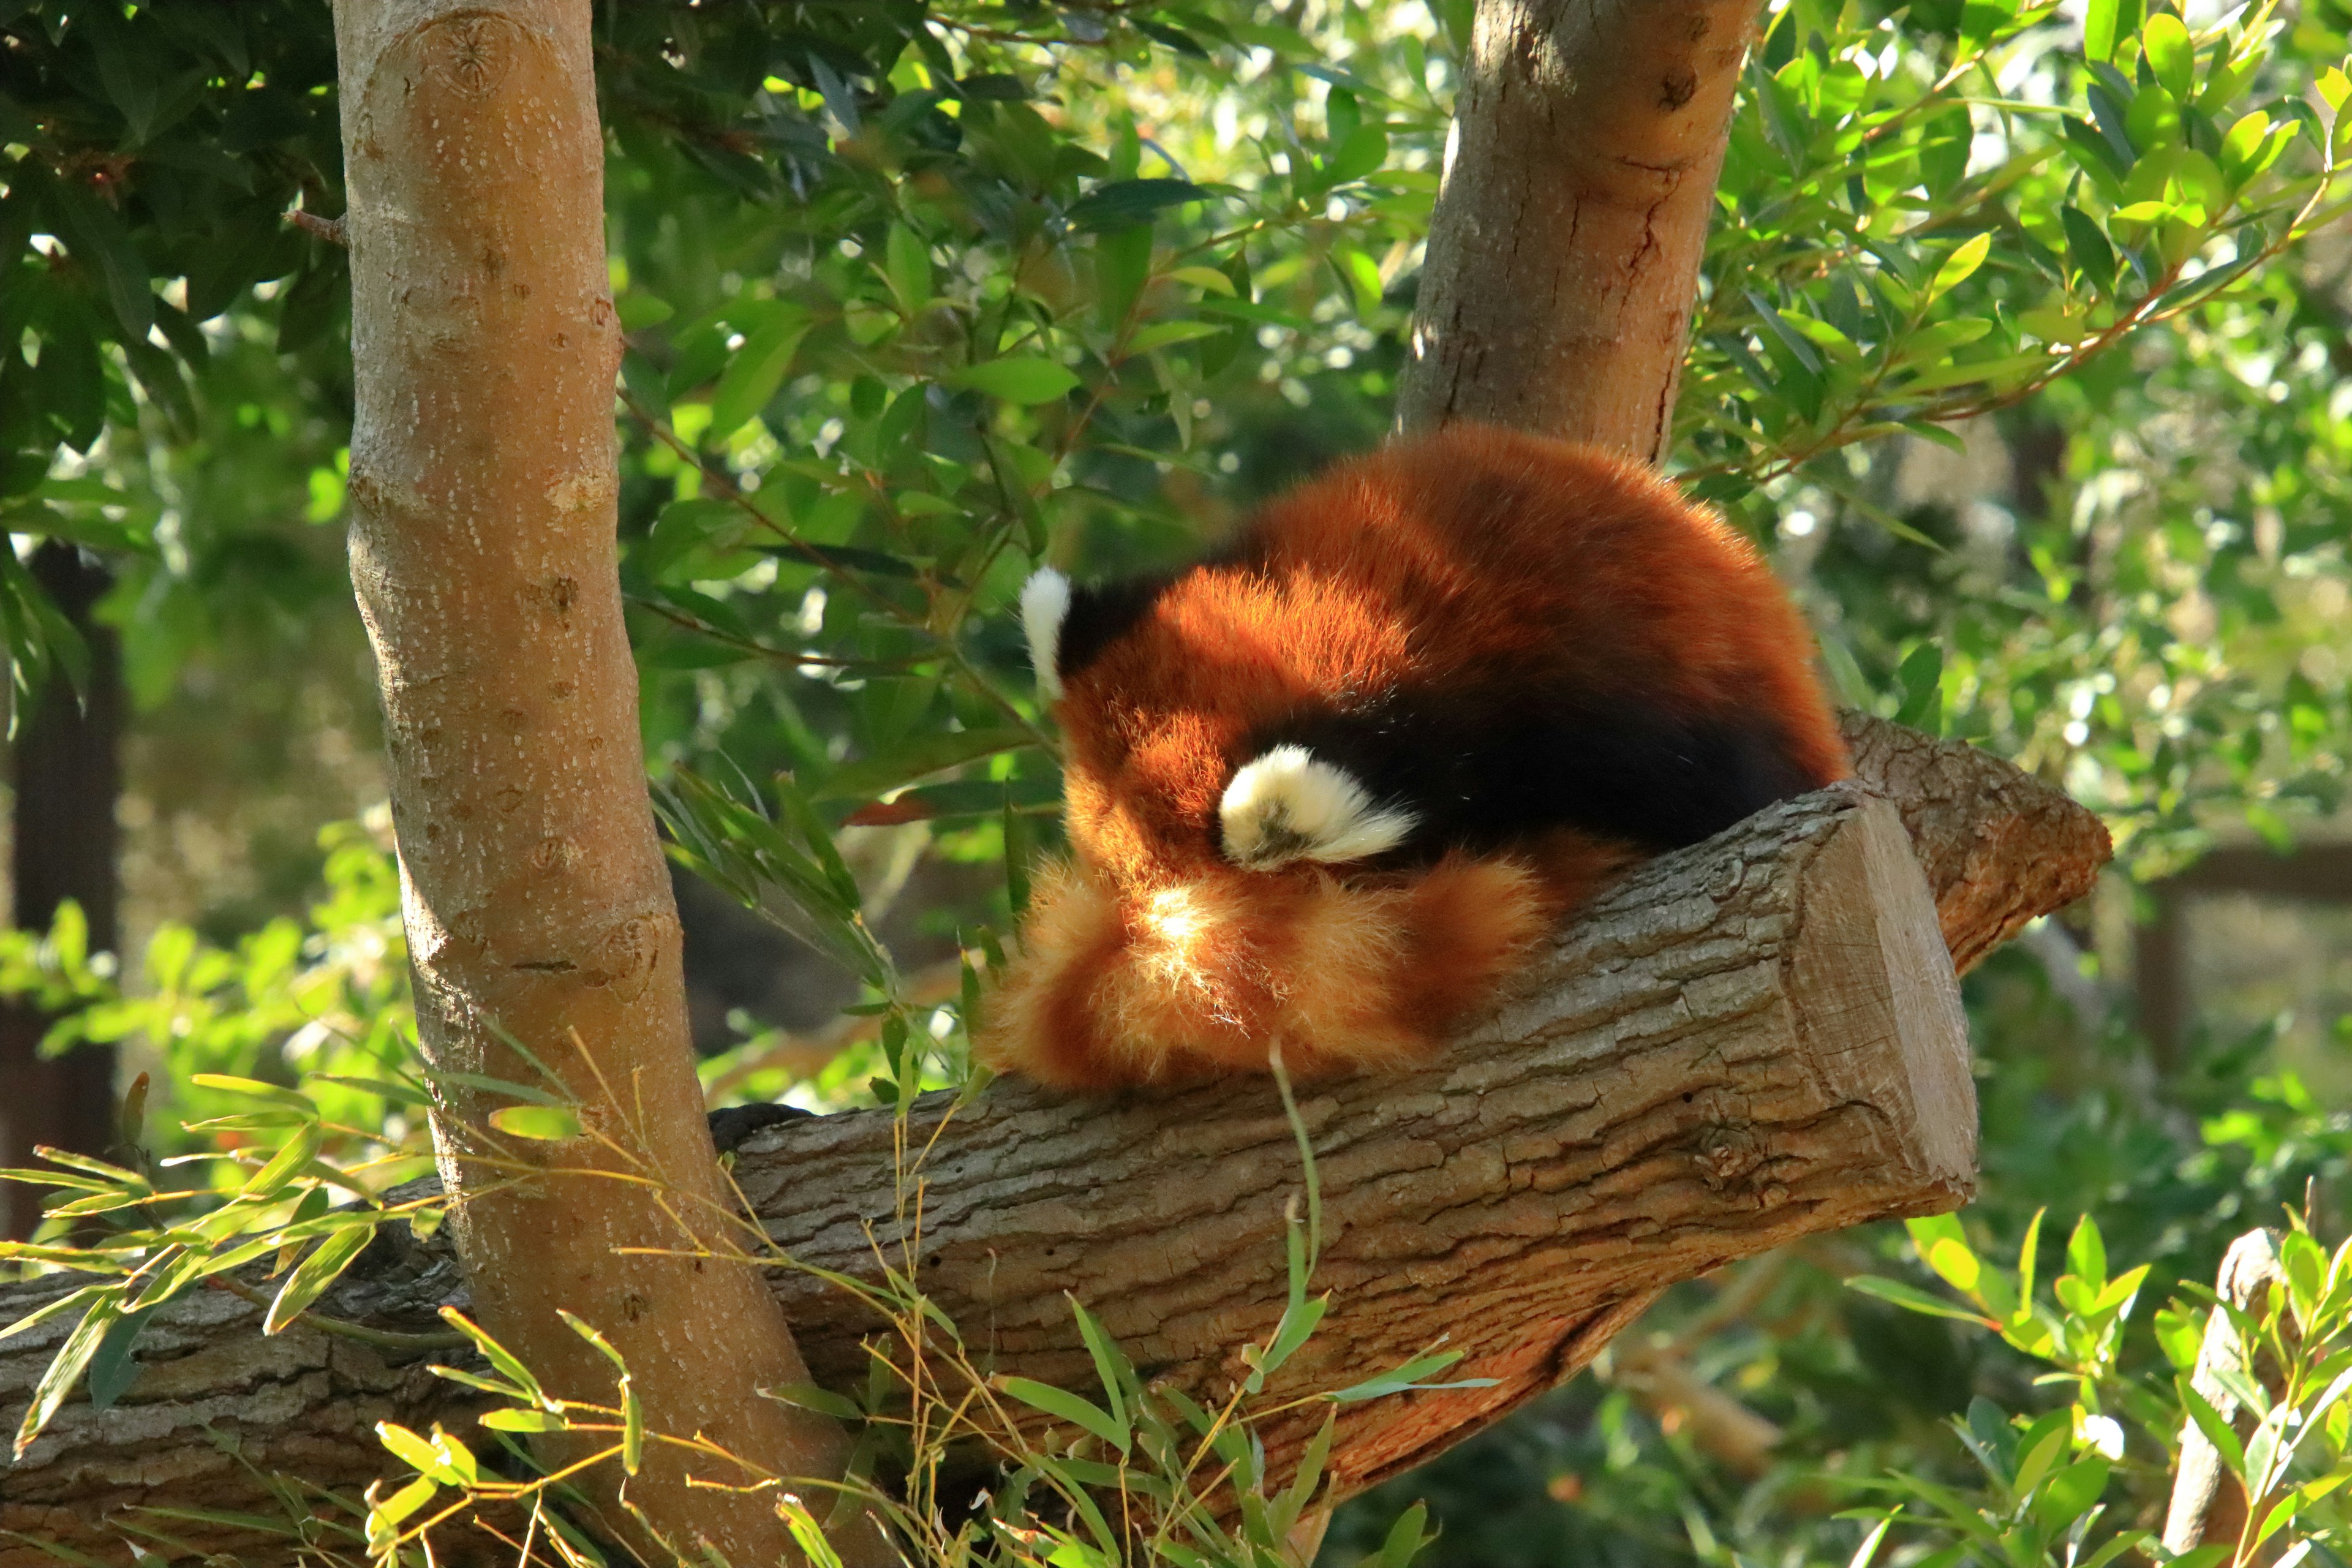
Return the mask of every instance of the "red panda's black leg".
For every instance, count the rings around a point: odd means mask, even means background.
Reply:
[[[1699,842],[1772,803],[1829,783],[1808,773],[1786,728],[1769,712],[1680,711],[1671,703],[1521,689],[1401,691],[1348,709],[1299,713],[1249,738],[1254,755],[1281,745],[1297,746],[1345,771],[1381,806],[1412,814],[1413,832],[1382,864],[1423,864],[1451,850],[1495,852],[1553,829],[1569,828],[1657,851]]]

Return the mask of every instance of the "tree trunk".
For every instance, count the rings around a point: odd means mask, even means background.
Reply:
[[[1343,1386],[1442,1341],[1467,1353],[1451,1377],[1495,1377],[1497,1385],[1350,1406],[1332,1461],[1348,1491],[1426,1459],[1571,1373],[1663,1286],[1811,1231],[1956,1205],[1970,1183],[1974,1111],[1949,958],[2086,890],[2107,850],[2098,820],[2053,790],[1973,750],[1855,719],[1848,726],[1868,784],[1895,759],[1911,857],[1886,808],[1847,785],[1799,800],[1641,870],[1566,932],[1507,1006],[1428,1068],[1306,1085],[1301,1104],[1320,1160],[1328,1239],[1316,1289],[1334,1291],[1331,1319],[1286,1375],[1285,1388]],[[908,1244],[897,1197],[894,1119],[877,1110],[786,1125],[751,1140],[735,1173],[769,1230],[803,1263],[866,1279],[908,1258],[989,1369],[1084,1385],[1090,1373],[1063,1291],[1097,1310],[1146,1373],[1216,1393],[1236,1373],[1233,1352],[1279,1316],[1285,1294],[1283,1207],[1300,1186],[1297,1153],[1270,1089],[1253,1079],[1170,1095],[1074,1100],[1007,1081],[950,1117],[944,1096],[919,1102],[906,1148],[923,1150],[920,1245]],[[252,1471],[281,1468],[349,1486],[381,1466],[370,1424],[461,1419],[465,1392],[422,1376],[415,1363],[304,1326],[263,1342],[244,1302],[205,1293],[159,1313],[140,1345],[145,1371],[112,1413],[73,1403],[0,1485],[0,1527],[100,1551],[109,1511],[141,1506],[268,1507]],[[462,1289],[446,1256],[427,1247],[384,1272],[346,1282],[321,1310],[378,1328],[417,1328]],[[858,1386],[873,1318],[806,1274],[775,1277],[820,1382]],[[68,1325],[58,1320],[0,1347],[0,1401],[20,1404]],[[1292,1457],[1319,1411],[1276,1420],[1265,1434],[1276,1458]],[[250,1551],[252,1536],[172,1525],[208,1550]],[[0,1290],[0,1315],[16,1316],[60,1282]],[[33,1568],[34,1553],[0,1548],[0,1568]],[[1983,896],[2002,884],[2029,889],[2021,906]],[[236,1430],[241,1459],[212,1439]]]
[[[602,162],[585,0],[338,0],[335,11],[350,213],[356,405],[351,475],[352,577],[378,658],[421,1036],[435,1084],[434,1136],[478,1317],[562,1395],[617,1404],[613,1368],[556,1315],[571,1310],[622,1352],[652,1429],[707,1437],[783,1476],[838,1477],[846,1440],[831,1424],[758,1396],[758,1387],[806,1379],[789,1333],[755,1272],[693,1255],[732,1213],[703,1120],[687,1037],[677,919],[643,780],[635,668],[625,640],[616,573],[614,390],[619,347],[603,243]],[[604,1494],[691,1554],[698,1536],[747,1566],[793,1555],[769,1497],[688,1488],[686,1462],[657,1446],[625,1488],[617,1464],[600,1474]],[[501,1136],[488,1119],[515,1098],[483,1087],[486,1078],[554,1090],[581,1104],[583,1135],[548,1142]],[[845,1555],[878,1561],[883,1542],[843,1531]]]
[[[1592,442],[1653,462],[1664,456],[1734,95],[1756,6],[1755,0],[1478,0],[1399,397],[1399,425],[1412,431],[1463,417]]]
[[[91,614],[112,583],[108,570],[70,544],[53,540],[42,543],[31,558],[31,574],[83,637],[90,657],[86,686],[79,695],[61,674],[53,678],[16,737],[12,759],[15,791],[12,847],[13,923],[21,929],[47,931],[68,899],[81,907],[91,952],[111,952],[118,947],[120,749],[124,703],[119,637]],[[43,1060],[37,1047],[55,1019],[26,1004],[0,1004],[0,1166],[34,1166],[33,1148],[44,1144],[97,1157],[115,1142],[115,1048],[110,1045],[81,1045],[61,1057]],[[39,1222],[40,1193],[25,1185],[0,1182],[0,1236],[26,1237]]]

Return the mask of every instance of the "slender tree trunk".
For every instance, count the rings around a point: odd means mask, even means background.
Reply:
[[[1467,417],[1584,440],[1654,461],[1665,447],[1733,99],[1756,7],[1755,0],[1479,0],[1431,234],[1399,406],[1400,425],[1408,431]]]
[[[118,946],[120,749],[124,707],[119,638],[91,613],[112,582],[105,568],[70,544],[49,540],[34,552],[31,573],[83,637],[89,651],[89,679],[81,694],[63,677],[53,679],[17,735],[14,751],[13,923],[21,929],[47,931],[66,900],[79,903],[87,922],[91,952],[112,952]],[[0,1165],[36,1165],[32,1151],[42,1144],[99,1156],[115,1141],[114,1047],[84,1044],[58,1058],[42,1059],[37,1047],[54,1018],[26,1005],[0,1005]],[[39,1223],[39,1194],[30,1187],[0,1183],[1,1234],[21,1239]]]
[[[352,577],[377,655],[421,1031],[436,1092],[433,1131],[475,1305],[486,1325],[561,1394],[617,1404],[613,1367],[557,1317],[566,1310],[600,1331],[625,1357],[651,1431],[695,1434],[784,1476],[837,1477],[846,1450],[839,1429],[755,1392],[806,1376],[783,1320],[753,1270],[695,1254],[732,1214],[704,1121],[686,1031],[678,926],[643,780],[635,672],[625,640],[616,577],[614,388],[619,347],[603,247],[602,163],[586,0],[336,0],[353,299]],[[608,1465],[602,1489],[686,1553],[704,1540],[742,1568],[795,1555],[770,1496],[688,1489],[687,1462],[656,1444],[633,1479]],[[581,1104],[583,1135],[546,1142],[500,1136],[488,1118],[514,1100],[483,1079],[556,1090]],[[884,1543],[863,1529],[837,1532],[846,1557],[877,1561]]]

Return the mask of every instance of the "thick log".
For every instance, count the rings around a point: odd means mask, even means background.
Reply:
[[[1300,1104],[1321,1160],[1328,1237],[1316,1288],[1333,1291],[1332,1319],[1286,1374],[1285,1387],[1339,1386],[1444,1341],[1495,1387],[1407,1396],[1351,1408],[1334,1460],[1349,1490],[1421,1461],[1574,1372],[1664,1285],[1813,1230],[1957,1205],[1970,1183],[1974,1115],[1948,950],[1980,952],[2018,913],[1990,885],[2074,886],[2096,866],[2096,824],[2054,791],[1961,746],[1864,731],[1864,773],[1890,756],[1929,794],[1911,810],[1909,854],[1891,809],[1850,785],[1784,805],[1709,843],[1646,866],[1566,933],[1502,1011],[1421,1072],[1305,1085]],[[951,1117],[936,1100],[913,1113],[923,1197],[919,1279],[997,1371],[1076,1383],[1087,1376],[1063,1290],[1097,1309],[1147,1372],[1213,1394],[1236,1373],[1233,1353],[1280,1312],[1284,1208],[1301,1185],[1292,1137],[1265,1084],[1234,1082],[1169,1096],[1073,1101],[1004,1082]],[[0,1528],[120,1558],[102,1517],[142,1505],[270,1509],[257,1474],[284,1469],[352,1489],[378,1465],[372,1423],[461,1421],[467,1406],[406,1355],[302,1327],[264,1341],[245,1302],[209,1291],[164,1310],[140,1347],[147,1370],[111,1412],[76,1403],[0,1481]],[[772,1232],[803,1262],[873,1279],[877,1255],[898,1258],[891,1119],[864,1111],[790,1125],[752,1139],[735,1173]],[[466,1300],[455,1265],[434,1245],[345,1283],[323,1310],[377,1330],[430,1329],[436,1306]],[[803,1274],[773,1276],[818,1378],[845,1384],[862,1374],[868,1317]],[[0,1408],[20,1405],[65,1330],[57,1322],[0,1345]],[[249,1533],[174,1521],[176,1537],[268,1560]],[[42,1280],[0,1292],[10,1319],[66,1283]],[[1307,1430],[1301,1417],[1266,1429],[1277,1458]],[[42,1561],[32,1550],[0,1546],[0,1568]],[[2068,856],[2080,860],[2071,881],[2046,873]],[[1973,813],[1956,792],[1979,780]]]
[[[1268,1392],[1289,1396],[1346,1385],[1441,1344],[1464,1352],[1455,1374],[1495,1385],[1349,1405],[1341,1414],[1331,1465],[1343,1495],[1428,1458],[1572,1373],[1656,1289],[1801,1236],[1890,1215],[1943,1212],[1973,1187],[1975,1114],[1964,1023],[1930,899],[1895,810],[1844,786],[1769,811],[1706,847],[1652,863],[1618,889],[1533,966],[1516,997],[1427,1068],[1313,1085],[1299,1104],[1320,1163],[1326,1242],[1315,1284],[1333,1300],[1324,1327]],[[766,1133],[737,1175],[784,1252],[803,1262],[854,1272],[871,1253],[919,1258],[918,1279],[961,1326],[979,1361],[1075,1387],[1091,1379],[1066,1298],[1085,1301],[1150,1378],[1216,1400],[1247,1372],[1235,1352],[1268,1334],[1285,1305],[1285,1206],[1302,1187],[1293,1135],[1270,1085],[1250,1079],[1167,1095],[1082,1100],[1010,1084],[961,1110],[926,1106],[907,1131],[926,1201],[903,1225],[892,1219],[894,1130],[883,1116],[829,1118]],[[786,1273],[778,1284],[817,1375],[846,1380],[861,1370],[873,1320],[839,1312],[813,1276]],[[1309,1408],[1261,1428],[1276,1471],[1323,1420]]]

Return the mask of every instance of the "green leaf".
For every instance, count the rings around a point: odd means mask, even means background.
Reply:
[[[333,1283],[373,1237],[376,1226],[369,1223],[348,1223],[321,1240],[289,1276],[270,1306],[263,1328],[264,1334],[276,1334],[284,1329]]]
[[[757,1391],[761,1396],[793,1407],[805,1410],[846,1423],[861,1422],[866,1414],[856,1402],[843,1395],[813,1384],[791,1384],[761,1388]]]
[[[2176,101],[2187,102],[2194,94],[2195,48],[2191,36],[2180,18],[2168,13],[2158,13],[2149,16],[2140,34],[2142,47],[2152,73]]]
[[[2244,1450],[2232,1426],[2192,1384],[2186,1373],[2176,1376],[2175,1384],[2183,1409],[2215,1448],[2231,1473],[2242,1478],[2246,1475],[2246,1458]]]
[[[906,224],[893,224],[887,233],[885,248],[885,278],[902,312],[911,317],[921,310],[930,300],[933,291],[932,264],[928,243]]]
[[[2123,5],[2128,4],[2137,12],[2137,0],[2088,0],[2084,21],[2084,51],[2085,59],[2092,62],[2105,62],[2112,58],[2118,37],[2129,35],[2130,23],[2122,16]]]
[[[1006,725],[969,730],[919,731],[881,756],[850,763],[835,769],[824,781],[824,798],[862,800],[925,775],[985,757],[1034,743],[1034,736]]]
[[[1123,1427],[1132,1423],[1127,1401],[1127,1390],[1136,1382],[1133,1368],[1117,1344],[1076,1297],[1066,1292],[1110,1407],[1111,1417]]]
[[[132,243],[129,231],[112,207],[73,180],[51,180],[47,186],[66,242],[76,257],[100,276],[126,342],[144,343],[154,322],[154,301],[146,264]]]
[[[726,531],[741,529],[751,521],[741,507],[730,501],[699,497],[671,502],[662,510],[646,539],[630,551],[630,563],[648,580],[657,580],[691,552]]]
[[[1139,329],[1128,342],[1127,348],[1129,354],[1140,354],[1158,348],[1213,336],[1228,330],[1220,324],[1194,319],[1157,321]]]
[[[1425,1531],[1427,1507],[1426,1502],[1415,1501],[1393,1522],[1378,1552],[1363,1564],[1363,1568],[1406,1568],[1418,1554],[1436,1539],[1435,1533]]]
[[[1036,355],[1012,355],[962,367],[945,378],[950,385],[971,389],[1015,405],[1034,405],[1065,396],[1080,384],[1080,378],[1065,365]]]
[[[725,440],[762,410],[775,395],[790,368],[793,357],[809,325],[808,317],[794,306],[777,310],[752,332],[729,360],[711,398],[711,419],[705,438],[712,443]]]
[[[1287,1306],[1268,1343],[1261,1352],[1254,1347],[1244,1347],[1243,1357],[1254,1368],[1244,1385],[1252,1394],[1262,1390],[1267,1378],[1279,1369],[1312,1334],[1329,1308],[1329,1297],[1294,1300]]]
[[[583,1128],[577,1113],[565,1106],[514,1105],[497,1108],[488,1116],[488,1122],[495,1130],[511,1136],[537,1142],[556,1142],[579,1137]]]
[[[306,1117],[315,1119],[318,1113],[316,1104],[299,1091],[259,1080],[215,1073],[196,1073],[190,1076],[189,1081],[195,1086],[260,1099],[299,1112]],[[171,976],[157,975],[158,980],[168,985],[176,982],[176,973]]]
[[[1941,644],[1932,640],[1921,643],[1904,659],[1897,677],[1903,700],[1894,721],[1939,737],[1943,731],[1943,702],[1940,684],[1943,658]],[[1945,1272],[1941,1265],[1937,1265],[1939,1272]]]
[[[1854,1276],[1845,1281],[1847,1288],[1921,1314],[1972,1323],[1989,1329],[1999,1326],[1980,1312],[1962,1308],[1898,1281],[1875,1276]]]
[[[1066,216],[1072,227],[1082,232],[1103,232],[1144,223],[1166,206],[1213,198],[1219,193],[1182,179],[1157,178],[1119,181],[1100,184],[1071,205]]]
[[[101,1411],[111,1407],[135,1382],[142,1368],[131,1354],[149,1319],[167,1302],[158,1300],[116,1317],[107,1327],[89,1363],[87,1387],[91,1408]]]
[[[1077,1425],[1124,1453],[1130,1451],[1133,1433],[1129,1426],[1082,1397],[1028,1378],[999,1374],[990,1380],[993,1385],[1019,1401],[1062,1421]]]
[[[478,1418],[483,1426],[495,1430],[527,1433],[562,1431],[569,1425],[563,1416],[542,1410],[509,1408],[487,1412]]]
[[[2107,1278],[2107,1262],[2102,1237],[2095,1221],[2086,1214],[2081,1217],[2067,1244],[2067,1262],[2069,1269],[2095,1294],[2105,1289]]]
[[[1462,1351],[1445,1351],[1417,1357],[1386,1373],[1376,1375],[1327,1395],[1339,1403],[1354,1403],[1414,1390],[1474,1388],[1496,1385],[1497,1380],[1479,1378],[1434,1383],[1427,1380],[1462,1360]]]
[[[395,1458],[425,1475],[433,1475],[445,1469],[446,1466],[429,1440],[409,1428],[389,1420],[376,1423],[375,1431],[383,1447]]]
[[[2116,258],[2105,234],[2095,221],[2072,205],[2062,206],[2060,215],[2070,254],[2085,280],[2103,295],[2113,288]]]
[[[296,1126],[292,1138],[245,1183],[239,1195],[248,1201],[260,1202],[275,1197],[316,1159],[323,1143],[323,1130],[317,1121],[304,1121]]]
[[[1368,123],[1358,126],[1328,155],[1311,181],[1317,190],[1323,191],[1363,178],[1379,171],[1387,159],[1390,142],[1384,124]]]
[[[441,1319],[469,1339],[492,1367],[523,1391],[533,1403],[545,1405],[546,1397],[537,1380],[523,1362],[456,1308],[444,1306],[440,1310]]]
[[[1983,264],[1990,253],[1992,237],[1989,230],[1979,234],[1960,244],[1939,264],[1924,298],[1929,302],[1948,292],[1975,273]]]

